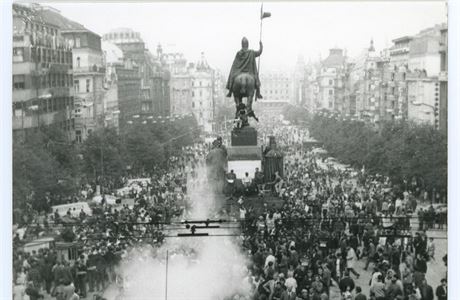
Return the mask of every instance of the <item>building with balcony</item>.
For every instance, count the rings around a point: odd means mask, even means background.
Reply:
[[[347,67],[346,58],[344,55],[343,49],[334,48],[331,49],[327,58],[320,63],[320,67],[317,78],[318,84],[318,94],[316,106],[316,110],[324,110],[341,112],[343,108],[344,97],[345,93],[345,81]]]
[[[410,44],[409,62],[408,63],[409,73],[407,73],[408,87],[408,118],[416,122],[422,122],[431,124],[443,132],[447,132],[447,107],[448,103],[447,94],[447,24],[439,24],[423,30],[414,36]]]
[[[410,36],[404,36],[393,40],[392,39],[393,45],[389,50],[390,64],[393,67],[398,67],[407,66],[409,60],[410,42],[414,39]]]
[[[95,130],[104,127],[105,108],[103,99],[106,91],[103,87],[103,83],[105,75],[105,68],[101,46],[101,37],[88,29],[59,15],[52,17],[55,21],[60,23],[63,29],[61,31],[66,43],[72,47],[73,70],[74,75],[73,79],[75,102],[74,116],[75,120],[75,139],[78,143],[84,140]]]
[[[72,112],[74,105],[74,96],[72,63],[72,48],[65,42],[60,28],[50,16],[48,12],[58,13],[50,8],[37,5],[25,5],[13,4],[13,66],[12,70],[13,108],[13,134],[24,133],[40,126],[56,126],[66,131],[70,140],[74,138],[75,121]]]

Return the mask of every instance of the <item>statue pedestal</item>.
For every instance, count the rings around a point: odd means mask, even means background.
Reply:
[[[249,126],[245,126],[247,127],[233,129],[231,133],[231,146],[257,146],[257,132],[255,128]]]
[[[259,168],[261,171],[262,153],[261,148],[257,144],[257,132],[255,128],[248,126],[245,127],[233,129],[231,133],[231,145],[228,149],[228,171],[233,170],[239,180],[244,178],[246,171],[251,179],[254,177],[255,168]]]

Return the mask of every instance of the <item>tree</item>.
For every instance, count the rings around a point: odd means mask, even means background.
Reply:
[[[146,128],[141,124],[130,127],[126,132],[124,138],[127,154],[127,159],[135,172],[152,171],[154,167],[163,164],[165,157],[164,148],[157,139],[152,128]]]
[[[399,184],[414,179],[423,183],[423,188],[430,189],[434,188],[439,191],[445,191],[447,187],[447,136],[429,125],[421,125],[408,122],[384,122],[378,127],[362,122],[337,120],[331,117],[322,117],[316,114],[309,123],[309,129],[313,137],[322,142],[329,153],[345,163],[361,168],[364,164],[369,172],[376,173],[389,176],[394,183]]]
[[[283,110],[282,114],[287,121],[289,121],[294,124],[299,124],[299,122],[304,121],[308,121],[309,115],[308,111],[304,107],[291,105],[292,104],[287,104],[283,109]]]
[[[15,208],[24,208],[27,203],[31,204],[35,209],[42,210],[46,210],[49,208],[45,197],[49,192],[55,195],[67,196],[75,192],[76,186],[76,180],[72,180],[77,176],[78,172],[71,161],[74,153],[68,143],[61,144],[58,138],[61,134],[59,131],[48,131],[41,127],[35,134],[27,136],[26,140],[13,140],[13,204]]]
[[[116,178],[122,175],[126,168],[126,150],[120,138],[115,130],[106,128],[92,132],[85,141],[82,146],[82,150],[85,172],[89,178],[99,179],[99,182],[105,178]]]

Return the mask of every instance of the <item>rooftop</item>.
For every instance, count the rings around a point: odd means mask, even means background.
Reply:
[[[48,6],[45,6],[37,4],[32,4],[28,5],[24,4],[14,4],[13,9],[17,13],[23,15],[28,19],[34,22],[43,23],[59,28],[63,32],[89,32],[93,34],[98,36],[97,34],[84,27],[83,25],[69,19],[63,16],[60,11]]]
[[[343,65],[345,61],[345,57],[343,55],[343,50],[338,48],[332,48],[334,49],[330,49],[330,51],[329,55],[326,59],[322,61],[322,66],[329,67],[339,66]]]
[[[392,40],[393,43],[399,43],[407,41],[408,42],[414,38],[410,36],[402,36],[404,37],[397,38]]]

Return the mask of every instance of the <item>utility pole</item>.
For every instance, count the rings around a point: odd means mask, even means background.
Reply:
[[[167,250],[166,253],[166,270],[165,287],[165,300],[169,299],[168,298],[168,266],[169,250]]]

